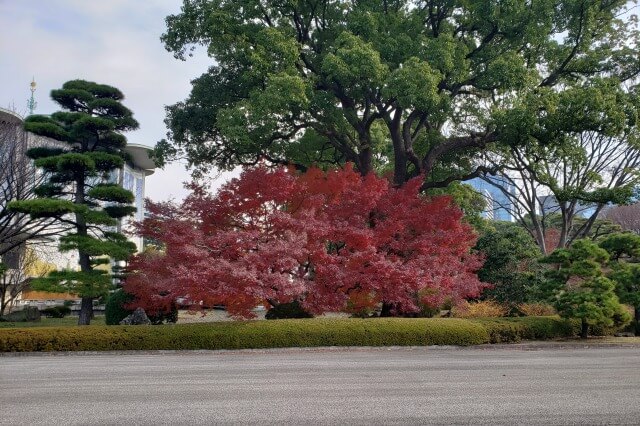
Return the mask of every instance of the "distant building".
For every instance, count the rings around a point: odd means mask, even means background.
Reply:
[[[512,183],[497,176],[489,176],[485,178],[475,178],[464,183],[470,185],[485,198],[487,205],[485,211],[481,214],[485,219],[501,221],[515,222],[515,216],[512,214],[513,206],[511,199],[503,192],[506,191],[510,194],[515,195],[515,188]],[[492,181],[488,183],[485,179]]]
[[[542,210],[545,215],[556,213],[561,213],[559,205],[556,199],[553,195],[548,195],[543,197],[542,198]],[[588,218],[592,216],[596,211],[596,205],[589,203],[582,203],[578,202],[575,208],[577,217]]]

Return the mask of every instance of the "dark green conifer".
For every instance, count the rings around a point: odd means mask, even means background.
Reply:
[[[584,239],[577,241],[568,248],[558,249],[541,261],[553,265],[553,269],[547,271],[546,289],[559,314],[566,318],[577,318],[581,320],[581,338],[587,338],[590,326],[597,325],[607,326],[624,325],[630,321],[630,315],[624,309],[615,293],[615,283],[604,275],[602,268],[609,260],[608,252],[590,240]]]
[[[131,206],[134,195],[116,184],[112,173],[123,166],[126,159],[126,139],[122,132],[137,129],[138,125],[130,110],[121,103],[124,96],[117,88],[82,80],[73,80],[65,83],[62,88],[51,92],[51,98],[63,108],[50,116],[32,115],[25,120],[25,130],[59,141],[59,147],[36,147],[27,152],[35,164],[48,178],[38,189],[39,199],[13,202],[10,208],[29,214],[34,217],[50,217],[73,225],[73,231],[60,238],[60,251],[77,251],[79,256],[79,271],[57,271],[44,278],[33,281],[33,287],[40,290],[77,293],[82,299],[79,325],[89,325],[93,311],[93,300],[106,294],[112,285],[112,276],[105,270],[97,267],[113,261],[126,260],[135,250],[135,245],[117,230],[118,220],[135,212],[135,207]]]

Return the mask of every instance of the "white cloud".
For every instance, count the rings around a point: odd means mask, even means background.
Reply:
[[[0,68],[0,107],[14,104],[19,112],[26,112],[26,101],[30,95],[29,84],[33,75],[37,83],[36,99],[38,103],[37,113],[49,114],[58,108],[48,97],[50,90],[58,88],[67,80],[80,78],[113,85],[125,94],[125,102],[140,123],[140,129],[127,135],[130,142],[152,146],[166,134],[164,106],[186,98],[190,90],[190,80],[202,74],[213,61],[205,55],[197,55],[185,62],[174,59],[158,39],[165,28],[164,19],[167,15],[179,12],[179,2],[158,0],[133,1],[127,0],[94,1],[78,0],[23,0],[19,2],[0,2],[0,24],[4,35],[0,39],[0,57],[2,61]],[[186,194],[181,184],[190,178],[179,163],[158,171],[147,179],[147,196],[156,200],[163,200],[170,197],[181,198]]]

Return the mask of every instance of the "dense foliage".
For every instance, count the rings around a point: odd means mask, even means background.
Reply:
[[[178,297],[206,306],[223,305],[235,316],[250,317],[252,308],[263,303],[268,307],[299,300],[303,308],[313,314],[329,311],[347,311],[355,313],[382,306],[383,315],[413,314],[425,307],[438,307],[446,301],[455,303],[467,297],[476,297],[484,286],[474,273],[481,265],[480,257],[469,252],[476,240],[472,228],[461,220],[462,213],[447,197],[423,198],[418,193],[421,181],[414,180],[400,188],[391,187],[387,181],[372,174],[363,177],[348,167],[327,172],[312,168],[305,174],[295,174],[284,169],[270,171],[262,166],[248,170],[227,184],[215,196],[198,187],[179,207],[168,203],[150,206],[151,217],[141,227],[141,234],[164,244],[164,250],[142,254],[131,262],[132,275],[128,278],[125,287],[149,313],[164,308]]]
[[[477,276],[483,281],[493,285],[483,291],[482,297],[513,305],[529,301],[533,296],[532,291],[536,285],[536,278],[540,269],[537,262],[540,253],[535,241],[527,231],[515,223],[497,222],[481,234],[474,248],[484,255],[484,263]]]
[[[167,108],[168,140],[159,143],[156,150],[160,161],[185,156],[190,164],[206,171],[212,164],[223,170],[264,160],[277,164],[341,164],[350,160],[363,175],[374,169],[393,169],[394,183],[403,184],[413,176],[425,175],[425,187],[444,186],[456,179],[466,179],[493,170],[477,162],[478,152],[503,152],[511,146],[526,146],[533,142],[562,143],[562,135],[593,131],[611,134],[636,118],[632,100],[623,87],[639,73],[637,30],[626,12],[627,0],[568,0],[510,1],[464,0],[326,1],[267,2],[252,0],[184,0],[181,13],[167,17],[167,32],[161,37],[167,49],[182,60],[198,45],[203,45],[213,62],[208,71],[194,81],[189,98]]]
[[[77,251],[79,256],[79,270],[55,271],[44,278],[33,280],[32,288],[48,291],[73,293],[83,297],[78,324],[89,324],[92,314],[93,299],[107,294],[112,284],[112,277],[101,265],[109,264],[111,260],[126,260],[135,250],[135,245],[115,229],[119,219],[136,211],[130,204],[133,200],[133,194],[117,185],[112,178],[112,172],[124,165],[126,140],[122,132],[137,129],[138,123],[133,119],[131,111],[122,104],[123,94],[114,87],[81,80],[74,80],[64,83],[63,88],[51,91],[51,98],[63,109],[49,116],[37,115],[29,116],[25,121],[25,130],[59,141],[58,145],[34,147],[27,152],[48,179],[36,189],[38,197],[34,199],[12,202],[9,208],[37,217],[53,218],[58,222],[70,224],[73,230],[60,237],[59,251]]]

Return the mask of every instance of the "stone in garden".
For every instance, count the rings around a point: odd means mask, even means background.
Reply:
[[[122,325],[146,325],[151,324],[151,322],[142,308],[137,308],[134,312],[123,319],[119,324]]]

